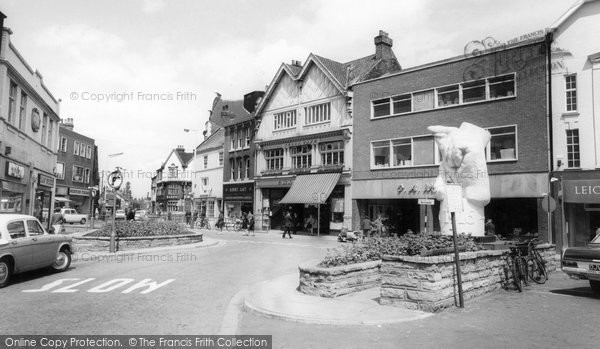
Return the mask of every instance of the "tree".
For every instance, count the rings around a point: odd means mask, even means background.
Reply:
[[[127,201],[131,202],[132,200],[131,182],[127,181],[122,191],[124,196]]]

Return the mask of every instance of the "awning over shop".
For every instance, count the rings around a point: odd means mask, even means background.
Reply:
[[[60,202],[75,202],[64,197],[56,196],[55,199],[55,201]]]
[[[280,202],[282,204],[323,204],[328,198],[339,179],[341,174],[339,173],[326,173],[320,174],[301,175],[297,176],[288,192]]]

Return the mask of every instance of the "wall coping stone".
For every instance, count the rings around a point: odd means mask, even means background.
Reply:
[[[188,238],[192,237],[203,236],[203,233],[188,233],[190,234],[170,235],[149,236],[135,237],[116,237],[116,240],[123,241],[131,241],[152,240],[163,240],[183,238]],[[81,240],[102,241],[110,241],[110,237],[83,236],[73,237],[73,240]]]
[[[346,265],[337,266],[328,268],[324,267],[320,267],[312,265],[298,265],[299,271],[302,272],[314,274],[331,275],[339,275],[344,274],[350,272],[376,268],[381,266],[382,260],[376,261],[371,261]]]

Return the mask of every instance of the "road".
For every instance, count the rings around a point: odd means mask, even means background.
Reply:
[[[212,247],[179,249],[107,260],[81,255],[68,272],[57,274],[36,272],[17,277],[12,285],[0,290],[0,309],[5,320],[0,323],[0,333],[7,334],[218,334],[224,324],[236,325],[229,334],[273,334],[274,348],[428,348],[438,347],[461,348],[469,347],[494,348],[514,347],[551,348],[595,348],[600,341],[596,327],[600,319],[600,298],[593,295],[586,281],[569,280],[562,272],[553,272],[547,285],[531,286],[522,293],[502,290],[466,303],[466,309],[450,309],[423,320],[383,326],[339,326],[311,325],[266,318],[249,312],[240,312],[232,303],[240,290],[255,283],[296,272],[298,263],[320,259],[326,254],[326,249],[340,245],[330,239],[303,237],[282,240],[277,233],[252,237],[229,233],[218,235],[208,231],[207,236],[223,241]],[[231,322],[231,309],[235,321]]]

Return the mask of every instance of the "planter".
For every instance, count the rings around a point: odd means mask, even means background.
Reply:
[[[381,282],[381,276],[379,272],[381,261],[372,261],[368,262],[354,264],[329,268],[324,268],[313,266],[299,266],[299,291],[309,295],[315,295],[323,297],[331,298],[360,291],[371,288],[380,286]]]
[[[203,241],[203,234],[199,233],[189,233],[191,234],[162,236],[136,237],[116,237],[116,250],[119,251],[166,246],[189,244]],[[82,236],[80,237],[73,237],[73,243],[77,252],[88,251],[109,251],[110,237],[94,237]]]

